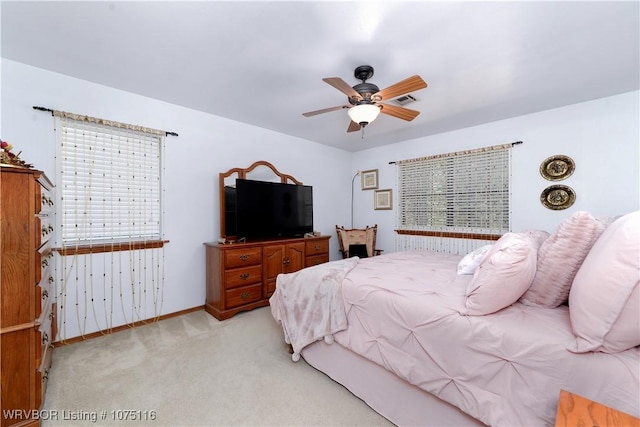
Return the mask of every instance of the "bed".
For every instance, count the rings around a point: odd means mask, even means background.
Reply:
[[[349,258],[279,276],[276,291],[270,302],[273,316],[282,325],[285,341],[292,345],[294,362],[299,357],[337,381],[396,425],[464,425],[533,426],[554,424],[560,390],[566,390],[635,416],[640,417],[640,333],[638,306],[640,211],[605,224],[583,212],[564,222],[554,234],[508,233],[496,243],[466,256],[418,251],[396,252],[365,259]],[[549,281],[549,263],[556,258],[561,261],[562,269],[555,268],[556,281],[569,281],[570,288],[559,292],[534,288],[537,279]],[[473,274],[459,274],[461,268],[475,258]],[[580,317],[595,315],[604,319],[594,326]],[[575,232],[589,235],[582,247],[575,242]],[[573,257],[558,257],[558,250],[583,252]],[[552,308],[548,303],[549,294],[556,301],[567,300]],[[571,242],[561,238],[571,230]],[[614,265],[614,273],[602,265]]]

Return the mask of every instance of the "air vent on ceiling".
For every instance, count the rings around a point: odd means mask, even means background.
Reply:
[[[412,95],[410,94],[406,94],[408,95],[404,95],[397,98],[392,101],[400,106],[404,106],[411,103],[416,102],[419,100]]]

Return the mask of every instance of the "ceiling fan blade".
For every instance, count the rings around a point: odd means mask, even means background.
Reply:
[[[322,80],[339,90],[345,94],[349,97],[354,97],[358,99],[362,99],[362,96],[356,91],[347,83],[342,79],[338,77],[333,77],[329,78],[323,78]]]
[[[387,104],[378,104],[382,107],[380,112],[397,118],[399,118],[408,121],[412,120],[420,114],[420,112],[415,110],[408,109],[403,107],[395,106]]]
[[[394,98],[407,93],[425,88],[427,87],[427,83],[418,75],[413,76],[408,78],[386,88],[381,90],[372,96],[377,99],[384,100]]]
[[[358,131],[361,129],[361,126],[358,124],[352,121],[350,121],[347,131],[347,132],[351,132]]]
[[[308,117],[333,111],[341,109],[350,108],[351,106],[342,105],[340,106],[336,106],[318,110],[309,112],[303,113],[303,116]]]

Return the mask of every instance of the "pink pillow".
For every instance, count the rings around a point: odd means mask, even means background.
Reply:
[[[554,308],[559,306],[567,301],[571,285],[576,274],[586,256],[594,243],[607,226],[609,222],[596,219],[587,212],[582,211],[574,214],[562,222],[554,233],[542,242],[538,251],[537,271],[529,289],[521,298],[520,302],[526,305]]]
[[[606,229],[595,243],[578,272],[572,285],[569,297],[569,312],[573,331],[576,336],[576,342],[568,348],[571,352],[580,353],[592,351],[611,353],[627,350],[640,344],[640,211],[636,211],[617,219]]]
[[[522,235],[531,239],[535,245],[536,251],[540,248],[542,244],[550,235],[547,231],[534,229],[530,229],[516,234]]]
[[[465,307],[460,313],[466,315],[480,315],[489,314],[500,310],[516,302],[529,286],[535,274],[537,254],[535,245],[530,238],[517,233],[505,233],[493,246],[479,265],[467,287],[465,299]]]

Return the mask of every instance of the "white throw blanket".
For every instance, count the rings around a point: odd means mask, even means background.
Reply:
[[[333,334],[347,328],[347,324],[341,289],[342,282],[347,273],[353,269],[358,262],[358,257],[354,257],[306,268],[293,273],[277,275],[276,290],[269,300],[273,317],[280,323],[283,329],[285,342],[292,345],[293,349],[292,361],[298,361],[300,357],[300,352],[305,346],[322,339],[329,343],[333,343]]]

